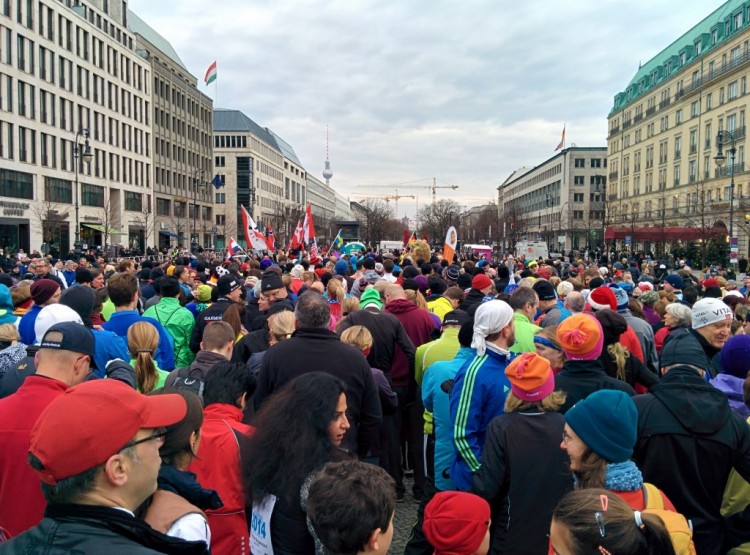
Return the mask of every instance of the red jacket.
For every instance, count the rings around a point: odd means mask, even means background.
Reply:
[[[431,334],[436,328],[432,315],[426,310],[420,308],[410,301],[405,299],[398,299],[390,302],[386,305],[385,312],[393,314],[402,324],[415,349],[433,339]],[[410,368],[405,354],[399,346],[395,352],[391,369],[392,386],[407,386],[410,379],[414,381],[414,367]]]
[[[249,543],[249,533],[245,510],[246,500],[241,473],[240,456],[237,433],[248,438],[255,432],[253,427],[242,423],[243,411],[237,407],[226,404],[211,404],[204,408],[204,420],[201,430],[201,440],[197,456],[191,464],[189,470],[195,473],[198,481],[204,488],[216,490],[224,505],[219,509],[206,511],[207,519],[212,532],[211,549],[213,555],[225,555],[250,552]]]
[[[39,477],[32,469],[27,460],[30,442],[30,433],[40,414],[52,401],[64,393],[70,387],[65,383],[55,379],[37,375],[32,375],[26,378],[16,393],[0,400],[0,490],[0,527],[7,529],[11,536],[15,536],[36,525],[42,520],[46,502],[42,494]]]

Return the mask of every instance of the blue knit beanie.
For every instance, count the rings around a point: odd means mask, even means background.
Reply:
[[[335,274],[346,276],[348,275],[348,265],[346,260],[340,259],[335,264],[334,268]]]
[[[598,390],[579,402],[566,412],[565,417],[567,423],[584,443],[594,452],[610,463],[618,463],[627,461],[632,456],[637,437],[637,427],[638,417],[637,410],[633,401],[626,393],[618,390]]]
[[[615,295],[617,303],[617,308],[618,312],[623,311],[628,308],[629,300],[628,294],[625,290],[621,288],[616,285],[609,285]]]

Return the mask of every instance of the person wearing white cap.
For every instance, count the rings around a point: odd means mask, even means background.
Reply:
[[[480,468],[486,430],[491,420],[502,413],[507,394],[511,385],[505,374],[505,368],[515,356],[508,351],[515,341],[515,326],[512,307],[503,301],[492,300],[480,304],[475,313],[474,330],[471,347],[476,350],[476,356],[466,362],[457,373],[453,389],[450,395],[450,411],[453,424],[456,453],[450,472],[451,478],[459,490],[469,490],[472,486],[473,474]]]
[[[710,298],[703,298],[694,304],[692,310],[692,332],[699,342],[709,361],[709,372],[714,379],[721,369],[721,365],[719,353],[731,335],[731,324],[734,317],[731,308],[720,299]]]

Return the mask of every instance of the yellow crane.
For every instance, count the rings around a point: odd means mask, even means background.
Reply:
[[[395,201],[394,204],[394,209],[395,217],[398,218],[399,217],[398,210],[398,200],[401,198],[411,198],[417,200],[417,196],[413,195],[400,195],[397,190],[395,195],[379,195],[363,194],[358,196],[369,198],[375,198],[383,200],[387,203],[390,203],[391,200]]]
[[[436,197],[437,189],[448,189],[455,190],[460,187],[457,185],[437,185],[437,181],[436,178],[432,178],[432,185],[409,185],[405,183],[393,185],[357,185],[356,188],[370,188],[368,189],[385,188],[392,189],[395,187],[402,189],[424,189],[426,188],[431,191],[433,210],[436,203]],[[395,189],[397,196],[398,194],[398,189]],[[418,205],[417,210],[418,212]]]

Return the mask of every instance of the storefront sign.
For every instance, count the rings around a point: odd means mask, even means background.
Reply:
[[[23,213],[31,207],[28,203],[13,202],[7,201],[0,201],[0,206],[3,210],[3,216],[13,216],[22,217],[26,214]]]

